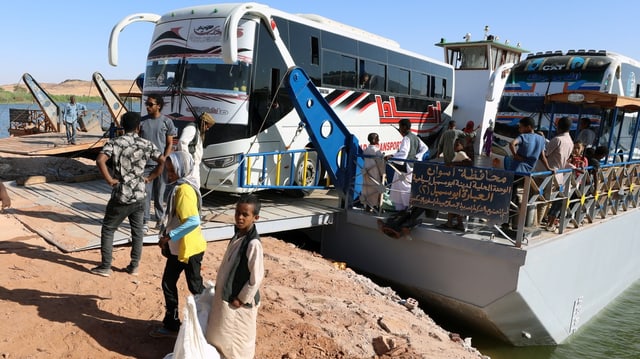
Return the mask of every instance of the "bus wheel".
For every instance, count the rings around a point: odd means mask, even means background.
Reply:
[[[296,167],[294,182],[296,186],[314,186],[317,182],[317,178],[319,173],[319,168],[317,168],[317,154],[313,152],[310,152],[307,157],[306,163],[304,157],[300,158]],[[295,191],[295,197],[301,197],[310,195],[313,191],[313,189],[300,189]]]

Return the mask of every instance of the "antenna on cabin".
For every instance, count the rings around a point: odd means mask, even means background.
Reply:
[[[488,25],[485,25],[484,30],[484,40],[487,40],[488,38],[489,33],[489,29],[490,29]]]
[[[464,37],[462,38],[465,39],[466,42],[469,42],[471,38],[471,33],[466,33]]]

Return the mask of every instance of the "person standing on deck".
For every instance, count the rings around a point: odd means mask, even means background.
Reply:
[[[140,125],[140,115],[135,112],[128,112],[122,116],[122,125],[126,134],[109,140],[103,147],[96,160],[98,168],[103,177],[112,189],[111,197],[107,205],[102,223],[101,236],[101,264],[91,269],[91,273],[106,277],[110,276],[111,270],[114,233],[125,218],[129,219],[132,239],[131,262],[125,269],[129,274],[136,275],[141,257],[143,244],[143,226],[144,200],[146,196],[145,184],[151,182],[160,175],[165,160],[160,151],[154,144],[147,140],[140,138],[137,133]],[[151,159],[158,164],[148,176],[144,174],[146,162]],[[107,164],[110,159],[112,164],[110,169]]]
[[[407,119],[401,119],[399,122],[399,132],[403,137],[397,152],[395,154],[385,156],[386,160],[394,159],[403,160],[393,164],[396,169],[391,186],[390,196],[397,212],[409,208],[411,185],[413,170],[413,163],[406,160],[421,160],[428,149],[426,145],[419,137],[411,132],[411,122]]]
[[[477,135],[476,132],[481,126],[474,128],[474,121],[468,121],[463,131],[465,137],[463,143],[464,151],[471,160],[473,161],[475,157],[474,143]]]
[[[591,166],[590,173],[590,177],[593,182],[591,188],[591,194],[595,195],[599,189],[599,177],[598,173],[600,169],[600,161],[608,155],[608,148],[605,146],[598,146],[595,148],[585,148],[584,154],[587,159],[589,168]]]
[[[491,154],[494,137],[493,133],[494,131],[494,125],[492,120],[489,120],[489,125],[485,131],[483,138],[484,143],[483,144],[482,151],[481,151],[485,156],[489,157]]]
[[[176,134],[176,128],[172,120],[161,113],[164,103],[163,96],[156,94],[150,94],[144,103],[148,114],[142,118],[140,128],[140,137],[149,140],[163,152],[164,159],[172,152],[173,138]],[[156,224],[155,229],[160,229],[160,224],[164,216],[164,201],[166,185],[166,178],[162,174],[146,185],[146,195],[144,218],[144,229],[146,233],[149,228],[148,223],[151,217],[151,202],[152,198],[154,202],[154,213]],[[148,161],[145,170],[145,175],[152,172],[156,166],[152,161]]]
[[[456,128],[456,122],[453,120],[449,121],[447,130],[443,133],[438,143],[436,157],[440,156],[442,154],[445,164],[450,164],[455,156],[454,144],[457,139],[461,139],[465,136],[464,132]]]
[[[63,117],[65,125],[66,131],[67,143],[75,145],[76,144],[76,140],[78,121],[79,117],[86,115],[86,108],[84,105],[76,103],[75,95],[71,95],[69,99],[69,103],[66,104],[63,113]]]
[[[595,144],[596,133],[591,127],[591,119],[584,117],[579,119],[579,131],[576,137],[576,142],[580,142],[584,144],[586,148],[592,148]]]
[[[578,141],[574,143],[573,149],[565,167],[574,169],[577,177],[583,173],[585,168],[589,166],[588,159],[583,154],[585,148],[584,144]],[[547,221],[546,229],[549,231],[555,231],[559,223],[558,217],[560,217],[561,207],[564,202],[559,201],[555,201],[551,204]],[[568,173],[563,175],[568,176]]]
[[[379,135],[376,133],[369,133],[368,138],[369,144],[363,152],[363,155],[365,155],[364,162],[363,187],[360,196],[360,201],[364,206],[366,211],[376,210],[377,212],[380,209],[382,192],[384,191],[383,175],[385,172],[385,167],[383,159],[384,154],[379,149]]]
[[[470,166],[474,163],[472,160],[464,150],[464,146],[461,139],[457,139],[453,144],[455,155],[451,163],[447,164],[453,166]],[[439,228],[454,229],[465,231],[464,216],[450,211],[447,215],[447,222],[443,224],[438,226]]]
[[[570,134],[571,120],[567,117],[563,117],[558,120],[557,126],[558,134],[547,143],[545,149],[545,153],[549,166],[553,169],[563,169],[567,164],[573,150],[574,144]],[[556,178],[560,179],[561,175]]]
[[[573,150],[574,144],[570,134],[571,120],[567,117],[561,117],[557,123],[557,128],[558,134],[546,144],[544,154],[545,152],[549,167],[553,170],[565,168]],[[538,209],[538,216],[539,220],[543,220],[548,206],[546,205],[541,205]],[[555,174],[557,183],[562,183],[564,179],[564,173]],[[538,163],[535,167],[535,171],[544,171],[545,169]],[[550,187],[548,187],[547,196],[550,194]]]
[[[513,156],[504,158],[504,169],[521,173],[532,173],[539,159],[547,171],[556,171],[550,167],[545,154],[545,138],[534,132],[535,121],[530,117],[524,117],[519,120],[518,129],[521,134],[508,144]],[[519,207],[520,201],[518,190],[522,185],[522,175],[516,174],[513,181],[511,199],[514,204]],[[514,224],[518,222],[517,213],[512,218]],[[508,228],[509,224],[505,223],[502,228]]]

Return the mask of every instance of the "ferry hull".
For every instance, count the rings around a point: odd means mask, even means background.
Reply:
[[[518,346],[561,344],[640,277],[640,243],[637,239],[640,232],[640,211],[631,210],[561,234],[533,240],[521,250],[508,242],[490,241],[490,236],[440,230],[432,223],[425,223],[411,231],[411,239],[391,239],[377,230],[376,219],[360,212],[348,211],[338,216],[333,226],[326,229],[322,240],[322,254],[326,257],[346,262],[349,266],[395,283],[420,297],[494,336]]]

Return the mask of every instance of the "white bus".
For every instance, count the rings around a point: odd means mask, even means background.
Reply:
[[[202,187],[227,192],[247,192],[250,185],[305,185],[317,183],[318,171],[315,153],[291,161],[296,169],[273,170],[275,163],[264,163],[260,157],[248,164],[245,160],[248,154],[311,148],[311,142],[306,132],[298,127],[300,120],[285,89],[281,88],[281,82],[289,67],[296,66],[303,68],[351,132],[364,144],[370,131],[379,133],[382,151],[389,153],[398,148],[401,138],[393,126],[402,118],[409,118],[413,124],[412,130],[425,138],[441,128],[441,124],[451,118],[454,88],[453,69],[450,65],[401,49],[396,42],[316,15],[293,15],[254,3],[197,6],[171,11],[163,16],[151,14],[135,14],[124,19],[114,27],[110,41],[110,63],[117,65],[117,42],[120,31],[128,24],[139,21],[155,22],[144,75],[143,96],[162,93],[166,104],[163,112],[178,122],[191,121],[203,112],[211,114],[217,123],[206,134],[204,155],[200,170]],[[239,163],[251,168],[241,175]],[[288,163],[284,158],[278,163]]]
[[[545,96],[576,91],[595,91],[627,97],[639,97],[640,62],[625,56],[601,50],[570,50],[566,52],[558,51],[550,51],[531,54],[512,68],[503,91],[496,118],[495,134],[504,141],[517,136],[517,124],[520,118],[527,116],[534,118],[537,122],[538,128],[550,138],[556,133],[555,124],[557,119],[564,116],[571,118],[574,124],[572,130],[576,131],[578,120],[584,117],[591,119],[592,127],[597,135],[597,145],[603,145],[622,153],[629,153],[633,157],[640,154],[639,149],[631,150],[630,146],[634,143],[637,113],[629,111],[625,113],[619,112],[616,119],[585,103],[582,107],[574,104],[545,103]]]

